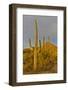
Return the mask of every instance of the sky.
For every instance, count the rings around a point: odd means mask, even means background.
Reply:
[[[50,37],[50,42],[56,45],[57,47],[57,16],[45,16],[31,15],[23,15],[23,48],[28,48],[29,46],[29,37],[31,40],[32,46],[34,46],[34,34],[35,26],[34,22],[35,24],[35,19],[37,19],[38,27],[38,39],[42,41],[43,40],[43,36],[45,36],[45,41],[48,41],[48,37]]]

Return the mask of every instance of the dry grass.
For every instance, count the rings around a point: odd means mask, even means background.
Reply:
[[[23,74],[36,74],[41,73],[39,74],[44,73],[57,73],[57,47],[54,45],[48,42],[46,43],[45,44],[45,48],[41,47],[41,48],[38,47],[37,51],[38,55],[37,60],[37,67],[36,71],[34,71],[33,67],[34,63],[33,65],[34,61],[34,48],[30,49],[31,48],[27,48],[23,50]]]

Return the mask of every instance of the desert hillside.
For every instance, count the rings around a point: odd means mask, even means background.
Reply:
[[[26,74],[32,74],[45,73],[57,73],[57,47],[53,44],[49,42],[46,42],[44,48],[42,47],[40,48],[39,46],[37,49],[37,56],[38,54],[37,61],[37,70],[35,71],[33,70],[34,60],[34,47],[30,48],[27,48],[23,50],[23,73]]]

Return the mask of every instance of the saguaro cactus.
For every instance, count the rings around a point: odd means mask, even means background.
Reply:
[[[45,48],[45,36],[43,36],[43,48]]]
[[[41,52],[41,40],[39,40],[39,44],[40,50]]]
[[[36,18],[34,23],[35,27],[34,38],[35,42],[34,40],[35,45],[34,50],[34,71],[36,71],[37,67],[37,55],[38,43],[38,27],[37,23],[38,25],[37,20]]]
[[[41,49],[41,40],[39,40],[39,46]]]
[[[31,39],[29,37],[29,47],[31,48],[32,47],[31,43]]]
[[[48,41],[49,43],[51,39],[49,35],[48,37]]]

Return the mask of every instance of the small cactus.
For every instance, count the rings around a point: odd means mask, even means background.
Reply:
[[[39,46],[41,50],[41,40],[39,40]]]
[[[50,36],[48,36],[48,42],[52,41],[51,40]]]
[[[32,47],[31,43],[31,39],[29,37],[29,47],[31,48]]]
[[[45,36],[43,36],[43,48],[45,48]]]

